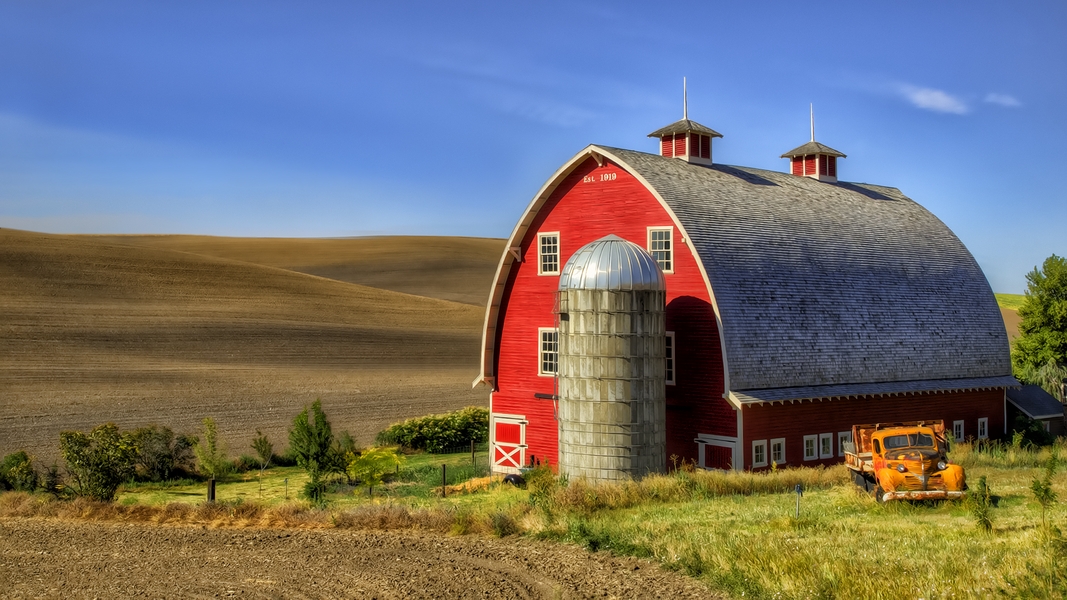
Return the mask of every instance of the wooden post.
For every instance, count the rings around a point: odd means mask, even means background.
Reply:
[[[212,478],[208,480],[207,497],[207,502],[211,503],[215,502],[216,496],[216,479]]]
[[[446,465],[442,464],[442,495],[443,499],[446,495],[447,491]]]
[[[286,478],[284,479],[285,489],[285,498],[287,501],[288,497],[288,478]]]
[[[470,446],[471,456],[472,466],[475,465],[475,444],[474,440],[470,440]]]
[[[801,484],[797,484],[795,487],[795,491],[797,496],[796,499],[796,519],[799,519],[800,515],[800,502],[803,492],[803,488]]]

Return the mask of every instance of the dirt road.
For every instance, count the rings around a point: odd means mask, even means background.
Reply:
[[[492,539],[409,533],[262,529],[233,530],[125,524],[89,523],[33,519],[0,519],[0,596],[7,598],[80,597],[116,597],[393,598],[713,598],[704,586],[679,574],[667,572],[651,562],[584,551],[576,547],[517,539]]]

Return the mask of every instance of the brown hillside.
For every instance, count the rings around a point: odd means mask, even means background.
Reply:
[[[1005,325],[1009,339],[1013,341],[1015,338],[1019,337],[1019,327],[1021,320],[1017,310],[1008,308],[1001,307],[1000,309]]]
[[[96,237],[49,235],[0,229],[0,442],[0,454],[23,448],[46,460],[55,457],[59,431],[113,421],[127,427],[157,422],[179,431],[194,431],[203,417],[214,416],[235,454],[249,451],[246,444],[258,427],[284,448],[288,423],[304,404],[320,398],[336,429],[347,429],[363,441],[395,419],[486,402],[485,391],[469,389],[475,374],[483,308],[350,284],[275,268],[151,247],[136,247]]]
[[[498,239],[447,237],[417,237],[411,236],[315,239],[289,238],[237,238],[181,235],[85,236],[103,242],[179,251],[269,266],[372,287],[471,304],[484,308],[505,241]]]

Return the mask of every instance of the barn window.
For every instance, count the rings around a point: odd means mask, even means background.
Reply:
[[[765,440],[752,441],[753,462],[752,467],[765,467],[768,465],[767,458],[767,441]]]
[[[557,374],[558,370],[558,330],[551,328],[541,328],[539,331],[539,375],[553,376]]]
[[[804,459],[805,461],[818,459],[818,435],[807,435],[803,437],[804,443]]]
[[[785,452],[785,438],[776,438],[770,440],[770,447],[771,461],[776,465],[782,465],[786,463]]]
[[[657,262],[664,273],[673,273],[673,247],[672,243],[673,231],[673,227],[667,227],[665,228],[648,228],[648,248],[649,252]]]
[[[960,442],[964,441],[964,420],[958,420],[953,422],[953,433],[954,441]]]
[[[819,454],[821,459],[834,458],[833,437],[834,437],[832,433],[819,434]]]
[[[838,433],[838,457],[845,457],[845,444],[852,441],[852,431],[844,431]]]
[[[836,156],[826,156],[825,159],[828,166],[827,170],[830,177],[836,177]]]
[[[539,271],[539,275],[558,275],[560,270],[559,235],[558,231],[551,233],[538,233]]]
[[[675,385],[675,359],[674,350],[675,346],[674,342],[675,336],[675,332],[666,332],[665,337],[665,383],[671,385]]]
[[[816,175],[816,155],[804,155],[804,175]]]
[[[988,417],[978,418],[978,439],[988,439]]]

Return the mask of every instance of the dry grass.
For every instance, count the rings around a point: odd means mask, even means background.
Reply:
[[[196,432],[203,417],[212,416],[235,454],[246,452],[256,428],[271,436],[277,447],[284,447],[288,424],[302,407],[320,397],[337,430],[347,429],[366,444],[378,430],[402,418],[487,403],[485,390],[471,390],[469,384],[476,372],[483,308],[324,279],[277,268],[159,248],[120,245],[104,238],[40,234],[0,229],[0,455],[24,448],[45,464],[56,458],[59,430],[86,429],[109,420],[127,428],[158,422],[177,431]]]

